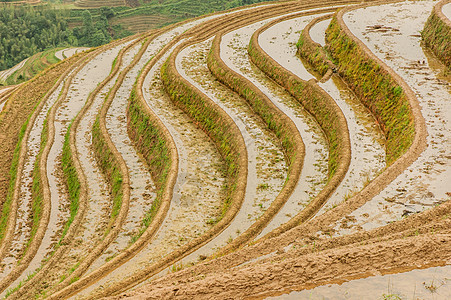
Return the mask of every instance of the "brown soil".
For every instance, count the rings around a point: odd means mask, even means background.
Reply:
[[[448,228],[451,224],[448,219],[444,230],[436,232],[434,235],[426,234],[418,236],[373,243],[363,246],[359,243],[343,247],[322,251],[316,254],[315,245],[309,247],[312,253],[304,254],[303,245],[293,244],[291,248],[287,253],[277,254],[264,261],[229,270],[207,275],[198,275],[193,282],[175,282],[171,285],[166,281],[157,280],[151,286],[110,299],[206,299],[261,299],[271,295],[283,294],[285,291],[307,289],[326,283],[340,283],[348,280],[383,274],[403,272],[414,269],[445,265],[451,257],[451,232]]]
[[[174,82],[183,84],[202,100],[209,109],[218,113],[235,139],[241,156],[237,163],[240,173],[231,206],[222,220],[198,237],[191,239],[159,260],[150,261],[137,272],[114,285],[103,286],[92,293],[86,290],[89,299],[96,299],[107,296],[111,299],[135,298],[140,299],[220,299],[253,298],[260,299],[294,290],[309,289],[319,285],[334,283],[381,274],[394,273],[449,264],[451,257],[451,202],[447,201],[430,209],[378,228],[333,238],[334,227],[344,216],[343,227],[353,220],[348,215],[370,200],[415,161],[426,146],[426,128],[416,96],[404,81],[349,31],[342,19],[343,13],[351,9],[346,9],[338,13],[338,22],[347,36],[355,41],[361,49],[395,79],[407,94],[414,118],[416,134],[411,148],[363,189],[345,202],[317,217],[310,219],[323,203],[313,203],[315,209],[305,210],[288,224],[253,242],[245,244],[258,233],[253,232],[242,240],[238,239],[218,257],[209,257],[193,266],[178,271],[176,263],[217,236],[230,225],[240,209],[245,194],[248,160],[246,144],[234,119],[225,110],[177,72],[176,57],[183,49],[211,39],[216,35],[268,18],[281,16],[297,11],[346,4],[354,1],[326,1],[313,0],[306,2],[278,2],[271,7],[259,7],[227,14],[193,27],[177,36],[152,58],[138,78],[138,98],[152,121],[164,133],[164,140],[168,143],[173,164],[166,183],[160,209],[143,235],[133,244],[101,266],[86,274],[92,264],[118,236],[128,212],[130,189],[128,168],[110,137],[105,124],[105,116],[115,94],[134,63],[129,64],[119,73],[122,61],[121,55],[112,73],[103,84],[110,80],[118,73],[119,77],[100,112],[102,137],[119,163],[123,179],[123,199],[119,214],[111,230],[105,233],[105,239],[89,250],[86,257],[65,260],[66,250],[75,245],[74,237],[82,223],[88,197],[86,178],[79,162],[74,163],[82,185],[79,212],[64,242],[40,272],[13,295],[14,299],[32,298],[45,290],[49,299],[62,299],[84,295],[76,294],[103,278],[138,254],[152,239],[166,217],[172,197],[178,173],[177,149],[170,133],[145,101],[142,92],[145,77],[152,67],[177,45],[168,60],[167,66]],[[14,90],[0,117],[0,143],[4,154],[0,158],[0,199],[5,199],[10,179],[9,170],[20,127],[33,112],[40,100],[76,59],[72,58],[56,65],[40,76]],[[323,202],[344,177],[349,164],[350,144],[345,117],[338,127],[345,143],[341,151],[343,155],[338,174],[320,194]],[[99,84],[71,128],[71,150],[76,154],[75,135],[77,125],[98,92],[103,88]],[[49,208],[44,204],[44,215],[33,250],[39,246],[39,239],[46,227]],[[66,261],[78,261],[73,273],[57,284],[60,275],[67,270]],[[143,49],[168,28],[147,34],[148,40],[143,43]],[[282,189],[288,198],[295,185],[294,179]],[[166,275],[161,272],[171,266],[177,271]],[[266,225],[267,221],[255,223],[259,230]],[[276,65],[266,53],[265,63]],[[273,24],[294,16],[285,16],[267,25]],[[134,291],[130,290],[140,283],[146,284]],[[41,164],[44,180],[46,166]],[[307,85],[318,86],[312,79]],[[256,86],[251,86],[255,93],[260,92]],[[294,131],[294,125],[287,121],[288,126]],[[281,204],[275,201],[275,212]],[[44,192],[44,202],[50,197]],[[289,83],[281,85],[290,90]],[[140,59],[141,51],[133,62]],[[51,122],[54,110],[48,117]],[[219,48],[216,56],[220,61]],[[271,100],[265,98],[267,106]],[[278,72],[285,72],[276,66]],[[330,69],[326,76],[333,74]],[[49,137],[53,134],[50,126]],[[274,215],[269,211],[269,219]],[[214,86],[211,81],[205,83]],[[297,164],[303,164],[298,158]]]

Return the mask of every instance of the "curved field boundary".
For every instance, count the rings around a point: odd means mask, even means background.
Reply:
[[[302,13],[281,18],[273,21],[258,29],[253,35],[249,44],[248,51],[251,59],[257,67],[283,87],[296,99],[301,103],[304,107],[318,122],[326,135],[329,146],[329,178],[327,184],[321,191],[307,206],[307,207],[286,223],[264,236],[263,239],[272,236],[278,235],[310,219],[324,204],[328,198],[338,186],[345,176],[349,166],[351,158],[351,150],[349,134],[347,126],[347,122],[341,110],[332,98],[321,88],[317,84],[314,80],[305,81],[285,69],[279,64],[262,49],[258,42],[258,38],[261,33],[270,27],[280,22],[305,15]]]
[[[56,288],[56,290],[63,289],[76,281],[89,267],[92,263],[108,246],[116,238],[120,231],[127,215],[130,199],[130,186],[129,182],[128,169],[125,162],[111,140],[106,127],[105,118],[109,108],[117,92],[129,70],[133,66],[129,65],[125,69],[121,71],[114,85],[108,94],[93,126],[92,133],[93,146],[95,155],[101,170],[109,181],[112,192],[112,198],[117,197],[119,202],[113,203],[113,211],[112,220],[109,225],[110,229],[102,240],[83,260],[77,268],[63,281]],[[101,90],[119,71],[125,53],[132,48],[142,42],[145,37],[140,37],[122,49],[110,74],[90,95],[88,104],[83,111],[84,114],[97,95]],[[145,50],[143,44],[137,56],[141,57]],[[71,144],[75,145],[75,130],[73,137],[71,135]],[[117,215],[114,215],[114,209],[118,209]],[[85,175],[82,181],[86,181]]]
[[[152,206],[153,211],[148,222],[150,222],[142,234],[131,246],[103,265],[69,286],[52,296],[57,299],[61,297],[66,297],[102,278],[137,254],[152,238],[164,220],[169,207],[173,192],[173,188],[176,182],[178,171],[178,156],[176,147],[171,135],[167,129],[159,119],[146,104],[142,92],[142,87],[144,82],[145,76],[151,69],[153,64],[149,63],[145,68],[139,77],[131,93],[129,107],[131,106],[133,102],[139,101],[138,106],[139,113],[144,114],[144,116],[139,116],[144,120],[141,127],[145,124],[146,129],[145,133],[151,137],[146,136],[147,140],[154,139],[152,146],[146,145],[146,147],[153,147],[150,149],[139,149],[146,161],[150,167],[150,172],[155,179],[160,189],[158,197],[154,202],[157,206]],[[117,91],[129,70],[135,66],[141,58],[149,45],[156,36],[163,31],[160,30],[150,36],[137,55],[131,65],[124,69],[117,81],[117,87],[113,88]],[[169,154],[168,161],[163,158],[153,156],[152,149],[158,152],[159,147],[164,147],[163,154]],[[129,130],[134,130],[130,127],[139,127],[139,125],[133,125],[128,121]],[[134,138],[139,140],[143,137],[137,136]],[[167,166],[161,164],[168,164]],[[87,269],[88,265],[83,271]]]
[[[26,142],[23,139],[28,126],[33,126],[29,121],[36,109],[42,109],[42,101],[49,96],[48,92],[54,85],[60,77],[70,66],[76,60],[75,56],[73,59],[56,64],[25,84],[20,85],[12,94],[0,116],[0,124],[1,128],[0,139],[4,151],[1,160],[1,167],[2,171],[0,176],[4,176],[4,178],[0,178],[2,192],[2,213],[0,223],[0,240],[3,240],[4,234],[8,227],[8,220],[11,209],[12,200],[17,177],[17,172],[22,144]],[[3,257],[5,249],[2,248],[0,257]],[[6,247],[3,242],[0,246],[1,247]]]
[[[401,87],[410,108],[412,115],[412,121],[414,128],[414,135],[413,140],[410,146],[402,156],[397,159],[363,189],[343,204],[319,217],[318,223],[321,220],[327,224],[353,211],[374,197],[416,160],[426,147],[426,138],[427,134],[425,121],[422,115],[418,101],[410,87],[406,84],[404,80],[383,62],[378,58],[359,40],[352,34],[345,24],[342,18],[343,14],[351,10],[372,5],[373,4],[343,9],[334,17],[336,25],[331,25],[328,30],[334,30],[333,26],[337,26],[341,36],[347,36],[348,42],[341,47],[349,47],[349,43],[354,43],[356,48],[359,52],[360,57],[364,57],[369,60],[378,65],[382,73],[388,77]],[[357,52],[353,52],[350,56],[355,57]],[[329,34],[327,39],[332,40],[331,34]],[[356,60],[349,58],[350,63]]]
[[[47,162],[49,153],[53,143],[55,134],[54,121],[57,110],[67,95],[71,83],[77,72],[81,70],[96,53],[92,53],[83,57],[84,62],[80,60],[75,63],[72,68],[68,69],[62,77],[58,81],[49,93],[49,97],[54,92],[62,81],[66,81],[57,101],[48,113],[47,122],[47,136],[43,139],[47,141],[42,145],[40,156],[38,164],[39,170],[34,176],[38,176],[37,179],[40,185],[41,195],[37,195],[33,194],[33,198],[41,196],[42,200],[41,209],[42,213],[38,227],[35,235],[29,246],[28,250],[25,255],[21,260],[17,267],[0,282],[0,290],[2,291],[18,278],[27,267],[34,257],[38,250],[45,234],[50,217],[51,209],[51,196],[47,174]],[[15,195],[20,191],[18,184],[20,184],[20,176],[16,180]],[[33,122],[29,123],[33,125],[35,120],[45,101],[43,101],[39,108],[39,111],[36,111],[36,116],[33,116]],[[20,171],[22,171],[24,161],[20,161],[19,164]],[[68,78],[67,75],[76,67],[76,70]],[[17,194],[17,202],[19,196]],[[26,136],[28,140],[27,132]]]
[[[71,135],[71,154],[72,164],[75,168],[80,182],[79,203],[79,207],[78,212],[69,227],[64,237],[59,243],[54,253],[44,266],[27,282],[21,287],[23,288],[11,296],[11,298],[20,297],[27,286],[41,280],[45,274],[54,264],[57,260],[61,258],[65,251],[70,245],[80,225],[86,209],[88,195],[87,193],[84,174],[78,159],[75,143],[75,133],[81,118],[92,102],[95,96],[92,92],[82,110],[77,116],[70,128],[70,132],[73,132],[73,139]],[[48,141],[42,154],[39,166],[41,171],[40,178],[43,191],[43,201],[45,208],[43,211],[45,215],[50,214],[50,194],[47,176],[47,157],[53,142],[54,132],[54,127],[53,122],[57,110],[61,104],[66,98],[72,81],[80,70],[86,66],[93,58],[102,52],[115,46],[124,41],[117,41],[106,46],[88,51],[89,54],[84,57],[84,61],[79,61],[75,71],[67,78],[58,100],[51,109],[48,116],[47,123],[49,127],[47,137]],[[43,227],[44,233],[47,225],[43,223],[39,228]],[[100,91],[100,85],[96,88]],[[48,217],[46,216],[46,221],[48,224]],[[69,69],[67,72],[73,71]]]
[[[104,276],[134,256],[134,251],[139,251],[148,241],[145,239],[150,239],[164,219],[164,217],[169,207],[170,202],[168,201],[162,208],[160,216],[156,217],[154,225],[148,228],[140,239],[143,239],[143,242],[135,242],[134,248],[130,248],[129,251],[122,253],[108,263],[104,265],[103,272],[98,271],[94,272],[87,276],[82,278],[75,283],[65,288],[58,293],[54,295],[56,298],[71,295],[76,292],[76,290],[87,286]],[[206,24],[200,24],[192,28],[188,32],[176,37],[163,48],[149,63],[146,68],[146,72],[149,72],[153,65],[170,49],[178,42],[182,39],[188,36],[203,35],[211,30],[217,30],[219,26],[226,26],[230,24],[228,19],[236,19],[236,16],[225,16],[227,17],[222,19],[222,23],[218,24],[217,19],[205,22],[210,26],[202,26]],[[180,23],[172,25],[166,28],[166,30],[182,24],[189,21],[185,21]],[[170,264],[173,259],[171,259],[159,268],[163,268]],[[188,255],[190,252],[186,252],[183,254]],[[242,20],[238,18],[238,22],[242,22]],[[174,181],[176,178],[176,173],[174,176]],[[178,253],[175,257],[180,257]],[[145,276],[140,275],[140,278]],[[145,76],[141,78],[144,80]],[[170,188],[172,194],[172,187],[171,189]]]
[[[293,121],[284,113],[260,90],[249,80],[239,74],[228,67],[220,57],[220,46],[222,38],[227,32],[222,32],[215,36],[212,47],[207,58],[208,67],[213,75],[220,81],[239,94],[242,98],[246,100],[255,113],[259,115],[269,129],[273,131],[282,144],[289,169],[285,183],[279,194],[264,213],[257,221],[252,224],[250,228],[222,249],[217,255],[221,255],[227,252],[235,249],[258,235],[277,213],[291,195],[298,182],[301,172],[305,155],[305,147],[300,134]]]
[[[58,87],[65,79],[66,77],[79,62],[77,61],[61,75],[37,106],[32,114],[27,121],[25,130],[21,138],[20,150],[18,160],[13,190],[12,198],[10,206],[7,224],[0,248],[0,261],[6,254],[14,236],[14,231],[20,194],[21,175],[23,171],[28,149],[27,144],[29,136],[35,121],[47,100]],[[4,278],[0,282],[0,291],[2,291],[16,278],[20,275],[21,270],[25,269],[28,264],[34,256],[45,233],[46,227],[39,226],[34,239],[33,239],[27,252],[21,260],[20,265]],[[43,210],[42,221],[45,223],[50,218],[50,201],[43,201]],[[51,129],[49,127],[49,135]]]
[[[175,57],[183,49],[197,42],[193,41],[179,45],[164,64],[161,71],[163,83],[167,92],[173,101],[192,118],[196,124],[208,134],[216,144],[228,167],[227,173],[229,178],[228,183],[228,198],[226,202],[227,209],[218,223],[205,233],[172,252],[157,262],[146,267],[139,272],[129,277],[118,285],[106,289],[91,297],[95,299],[117,293],[144,280],[153,274],[164,269],[176,261],[193,252],[224,230],[233,219],[240,208],[244,197],[247,180],[247,151],[244,140],[237,126],[231,118],[209,98],[183,78],[176,69]]]
[[[359,98],[362,103],[372,112],[380,126],[386,138],[386,156],[387,166],[391,164],[405,153],[412,143],[416,132],[419,128],[415,128],[415,121],[420,124],[413,114],[415,96],[406,83],[385,64],[379,59],[360,41],[356,38],[346,26],[342,19],[343,14],[352,10],[345,8],[333,18],[329,27],[326,32],[328,48],[331,55],[335,60],[338,66],[338,73]],[[366,7],[371,5],[366,5],[353,8],[354,9]]]
[[[311,37],[309,33],[311,28],[320,22],[328,19],[332,18],[333,14],[329,14],[316,18],[309,23],[302,31],[299,40],[297,44],[298,52],[297,52],[299,56],[307,61],[323,78],[321,82],[327,81],[330,77],[337,67],[329,58],[324,48],[319,44],[314,41]]]
[[[434,234],[424,234],[417,236],[403,237],[399,239],[362,245],[358,243],[347,248],[324,251],[303,255],[296,255],[296,249],[289,253],[274,256],[272,260],[236,269],[227,270],[220,273],[197,277],[191,282],[180,283],[173,285],[162,283],[148,286],[144,289],[109,299],[259,299],[263,299],[273,293],[285,293],[292,290],[310,289],[316,286],[331,283],[340,283],[354,279],[372,276],[376,273],[388,274],[409,271],[415,269],[446,265],[446,261],[451,258],[451,238],[450,221],[447,228]]]
[[[424,29],[421,33],[423,41],[445,65],[449,70],[451,67],[451,20],[444,15],[442,9],[444,5],[451,3],[451,0],[443,0],[436,4],[433,10],[425,25]]]
[[[171,60],[174,60],[174,71],[175,69],[175,58],[177,53],[189,46],[203,41],[209,38],[219,31],[250,24],[259,20],[285,14],[292,11],[293,7],[290,6],[273,12],[270,8],[265,14],[257,14],[253,11],[240,12],[238,16],[227,16],[220,21],[216,20],[207,21],[203,24],[198,25],[184,34],[175,38],[170,42],[153,58],[155,62],[160,59],[164,54],[183,38],[192,37],[193,40],[179,46],[171,55],[165,65],[172,65]],[[215,227],[202,236],[192,241],[173,252],[160,261],[145,268],[140,272],[134,274],[114,287],[107,288],[90,297],[97,298],[118,293],[141,282],[157,272],[162,270],[178,260],[193,252],[200,247],[205,244],[215,236],[221,232],[225,227],[221,229],[219,222]],[[297,4],[295,8],[300,10],[325,6],[322,2],[320,5],[301,5]],[[201,93],[201,98],[205,98],[211,101],[208,97]],[[246,17],[250,13],[252,17]],[[230,209],[227,214],[231,214]],[[85,283],[89,286],[89,281]],[[338,2],[342,4],[346,2]],[[337,2],[333,2],[335,5]],[[180,77],[184,82],[184,79]]]
[[[389,224],[382,227],[373,229],[369,231],[331,238],[318,239],[316,233],[320,230],[322,225],[327,219],[322,215],[289,231],[282,235],[267,239],[250,246],[217,258],[163,277],[153,282],[153,286],[169,286],[180,285],[208,276],[221,270],[236,268],[242,264],[254,260],[258,260],[259,256],[264,256],[274,252],[278,252],[282,253],[287,251],[285,247],[291,245],[296,248],[300,255],[315,253],[328,249],[343,248],[353,244],[360,245],[370,245],[376,242],[391,241],[417,235],[449,229],[449,221],[451,214],[451,202],[448,201],[434,208]],[[274,257],[272,256],[266,260],[274,261]],[[318,222],[319,217],[324,220]],[[447,255],[443,252],[440,252],[441,255]]]

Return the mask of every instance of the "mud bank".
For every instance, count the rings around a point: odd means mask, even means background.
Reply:
[[[419,3],[403,3],[371,7],[350,12],[344,15],[344,20],[355,35],[365,43],[372,52],[387,63],[413,90],[422,108],[422,114],[426,120],[427,140],[427,147],[417,160],[413,163],[378,195],[351,215],[357,220],[349,223],[356,223],[353,230],[374,228],[430,208],[450,199],[445,182],[451,175],[451,161],[445,153],[450,146],[450,126],[446,121],[446,116],[451,114],[449,87],[449,83],[437,78],[438,72],[430,67],[427,58],[421,48],[419,34],[428,16],[428,10],[432,9],[434,2],[428,1]],[[359,26],[356,21],[364,17],[369,22],[367,27]],[[385,30],[373,29],[377,24],[384,24],[388,28],[388,34]],[[396,18],[391,13],[398,14]],[[411,46],[405,48],[406,43]]]

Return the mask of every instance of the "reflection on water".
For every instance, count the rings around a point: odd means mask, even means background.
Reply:
[[[420,270],[416,270],[404,273],[370,277],[346,282],[340,285],[335,284],[324,286],[320,286],[311,290],[298,291],[288,294],[275,297],[270,297],[265,299],[310,299],[314,300],[321,299],[332,299],[336,300],[343,299],[407,299],[427,299],[440,300],[451,299],[451,265],[441,267],[437,267]]]

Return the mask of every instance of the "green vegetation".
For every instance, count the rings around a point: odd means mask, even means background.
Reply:
[[[446,24],[441,18],[439,18],[434,9],[430,17],[429,17],[421,34],[424,42],[445,65],[449,69],[451,69],[451,27]]]
[[[65,10],[59,10],[53,9],[46,5],[36,6],[38,7],[26,6],[0,6],[0,70],[9,69],[21,61],[39,52],[57,47],[78,46],[87,46],[92,47],[101,45],[107,43],[113,39],[121,38],[132,33],[123,30],[121,26],[110,26],[109,20],[114,14],[111,10],[106,8],[100,11],[98,21],[94,22],[90,12],[86,10],[82,14],[82,20],[81,25],[72,29],[68,26],[69,13]],[[42,54],[49,62],[56,59],[50,57],[48,52],[45,52]]]
[[[74,9],[73,4],[65,4],[60,1],[45,1],[49,3],[36,6],[0,6],[0,70],[4,70],[12,67],[25,59],[38,53],[43,52],[30,62],[26,70],[18,72],[7,84],[13,84],[22,82],[32,77],[53,61],[52,53],[45,51],[59,47],[79,46],[96,47],[107,43],[112,40],[122,38],[134,33],[161,27],[190,18],[209,13],[260,2],[267,0],[154,0],[150,1],[139,1],[137,7],[120,6],[116,7],[101,7],[95,6],[89,9]]]
[[[310,82],[302,81],[286,72],[282,67],[274,63],[260,51],[256,47],[255,34],[249,45],[248,51],[251,59],[260,69],[279,84],[287,89],[288,92],[303,105],[306,110],[313,115],[325,133],[329,146],[328,178],[331,179],[339,168],[340,162],[345,160],[341,157],[346,152],[344,148],[343,141],[345,138],[339,130],[341,126],[339,114],[330,106],[329,95],[315,84]]]
[[[9,189],[1,208],[0,219],[0,241],[3,240],[6,227],[8,216],[10,212],[15,183],[16,179],[21,145],[31,116],[47,93],[53,86],[59,77],[73,62],[73,60],[68,60],[50,68],[36,77],[28,83],[20,88],[20,92],[13,95],[11,101],[22,104],[20,108],[24,116],[17,115],[13,124],[17,127],[10,126],[9,131],[18,133],[13,137],[17,138],[15,150],[8,152],[5,150],[4,155],[7,155],[11,157],[11,163],[9,167],[9,174],[8,178],[9,184]],[[0,125],[4,121],[0,118]]]
[[[295,137],[287,123],[271,105],[273,103],[265,103],[264,99],[264,95],[259,89],[253,89],[251,85],[246,80],[240,76],[235,76],[235,74],[228,71],[228,68],[216,59],[214,53],[219,51],[220,40],[216,38],[213,44],[207,59],[208,66],[213,75],[245,99],[256,113],[260,116],[265,123],[268,129],[274,132],[277,137],[281,142],[286,154],[288,158],[288,164],[290,168],[299,150],[296,144]],[[218,53],[216,57],[220,57]]]
[[[62,235],[60,239],[60,243],[63,240],[78,211],[79,206],[80,188],[80,183],[77,172],[75,168],[70,147],[70,131],[72,124],[68,127],[63,146],[62,155],[62,167],[64,175],[66,187],[68,191],[69,195],[70,203],[70,215],[68,219],[64,225]]]
[[[377,62],[371,59],[355,42],[350,39],[340,27],[335,16],[326,32],[328,45],[328,49],[338,67],[339,74],[356,94],[362,102],[374,115],[386,137],[386,157],[387,165],[391,164],[403,154],[409,147],[412,143],[415,133],[412,111],[409,105],[406,95],[390,74],[380,67]]]
[[[10,177],[8,193],[5,202],[3,203],[0,218],[0,243],[4,237],[12,202],[16,179],[17,175],[17,171],[19,160],[21,146],[25,133],[27,127],[29,122],[29,117],[23,125],[19,133],[18,141],[15,148],[12,160],[10,171]]]
[[[72,44],[68,35],[68,27],[63,14],[55,10],[42,8],[38,9],[31,7],[0,6],[0,70],[7,69],[13,66],[26,58],[46,49],[53,48],[64,45]]]
[[[165,188],[169,171],[171,167],[172,163],[167,143],[162,134],[159,128],[147,114],[139,101],[135,85],[130,95],[127,115],[129,122],[128,130],[130,137],[139,153],[143,156],[150,170],[149,170],[157,188],[157,196],[142,222],[142,227],[138,235],[133,237],[131,241],[135,241],[145,230],[149,226],[157,212],[160,206]]]
[[[112,198],[113,206],[112,208],[110,224],[114,221],[119,212],[121,207],[123,194],[122,187],[122,182],[123,180],[120,168],[119,163],[116,158],[111,151],[106,142],[101,131],[100,126],[100,120],[98,116],[92,128],[92,139],[93,147],[97,162],[99,166],[106,178],[109,178],[110,192]]]
[[[240,172],[240,159],[241,153],[240,144],[233,129],[233,124],[223,117],[220,112],[209,100],[207,97],[200,94],[194,89],[183,81],[178,75],[175,70],[175,62],[172,55],[163,65],[161,69],[161,77],[166,91],[176,105],[182,109],[192,118],[195,123],[209,135],[216,145],[225,162],[228,181],[226,185],[226,198],[223,203],[221,214],[215,221],[217,223],[224,217],[229,208],[232,204],[239,179],[242,175]]]
[[[55,55],[56,52],[62,48],[53,49],[38,53],[29,58],[24,65],[24,66],[9,76],[6,81],[6,85],[12,85],[20,83],[28,80],[32,78],[40,72],[50,66],[58,62],[59,60]]]
[[[331,61],[329,60],[327,55],[323,48],[319,46],[312,43],[306,35],[308,34],[307,29],[303,29],[301,33],[300,37],[296,45],[298,49],[297,54],[302,58],[306,60],[315,70],[317,72],[322,76],[324,76],[331,66]]]
[[[133,8],[121,6],[111,8],[115,15],[115,18],[119,19],[132,16],[144,15],[167,16],[172,20],[166,24],[158,24],[158,27],[182,20],[210,13],[229,9],[245,5],[263,2],[269,0],[152,0],[150,1],[139,1],[142,3],[137,7],[133,7]],[[82,20],[80,10],[71,10],[71,22],[77,21],[79,22]],[[102,8],[94,7],[89,11],[96,17],[100,15]]]

